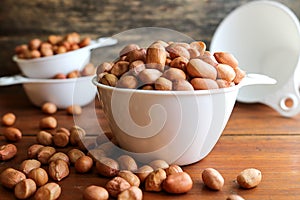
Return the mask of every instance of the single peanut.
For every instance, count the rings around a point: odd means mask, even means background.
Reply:
[[[238,66],[238,62],[236,58],[231,54],[226,52],[215,52],[213,55],[218,62],[224,64],[226,64],[232,67],[233,68],[237,68]]]
[[[205,78],[194,78],[191,80],[191,84],[195,90],[205,90],[218,89],[219,87],[216,81],[211,79]]]
[[[50,159],[50,157],[56,153],[56,149],[54,147],[46,146],[45,147],[41,147],[37,155],[37,159],[43,164],[47,164],[49,159]]]
[[[125,61],[119,61],[117,62],[112,66],[111,73],[115,75],[116,77],[120,77],[121,76],[126,72],[129,70],[129,62]]]
[[[141,167],[134,173],[139,177],[141,183],[143,183],[149,174],[154,171],[152,167],[148,165],[145,165]]]
[[[6,126],[11,126],[15,123],[16,119],[16,117],[14,113],[7,113],[2,116],[2,120],[1,120],[3,125]]]
[[[119,164],[121,170],[128,170],[134,172],[138,169],[137,165],[135,161],[131,156],[127,155],[121,155],[117,160]]]
[[[48,181],[49,177],[48,179],[48,174],[45,169],[41,168],[34,168],[36,169],[32,169],[27,175],[27,177],[33,180],[34,180],[34,181],[38,187],[45,185]]]
[[[22,172],[27,175],[30,171],[36,168],[39,168],[41,166],[41,162],[35,159],[27,159],[29,160],[25,160],[21,163],[19,168],[21,172],[22,170]]]
[[[171,88],[175,91],[193,91],[194,89],[194,88],[191,83],[186,80],[182,79],[178,79],[178,80],[173,81],[173,88]]]
[[[124,179],[120,177],[114,177],[114,178],[107,182],[105,186],[106,189],[110,195],[110,196],[115,197],[117,197],[121,192],[130,188],[131,187],[129,183]]]
[[[41,108],[43,110],[41,111],[47,114],[52,114],[56,113],[57,109],[57,107],[54,103],[48,102],[47,102],[43,104]]]
[[[96,163],[96,171],[101,175],[107,177],[113,177],[117,175],[119,171],[119,163],[114,160],[110,158],[105,157],[101,157]]]
[[[52,138],[54,145],[58,147],[66,147],[69,143],[69,137],[68,133],[67,133],[63,131],[58,131],[55,133],[54,134]]]
[[[27,152],[28,159],[29,158],[36,158],[38,153],[43,146],[44,148],[44,145],[36,144],[31,145],[28,149]]]
[[[53,161],[60,160],[58,159],[65,161],[68,165],[70,162],[68,155],[62,152],[58,152],[54,154],[49,158],[48,163],[52,162]]]
[[[180,172],[183,172],[182,168],[180,166],[176,165],[172,164],[174,165],[171,165],[167,168],[165,170],[168,177],[170,175],[173,174]]]
[[[166,161],[162,160],[154,160],[150,162],[149,165],[154,169],[152,170],[156,170],[160,168],[162,169],[166,169],[170,166],[169,165]]]
[[[204,184],[209,188],[213,190],[221,190],[224,184],[224,179],[222,175],[216,170],[212,168],[206,168],[202,173],[202,179]]]
[[[187,67],[187,71],[188,73],[191,77],[206,78],[214,80],[216,80],[217,76],[217,70],[211,65],[207,63],[200,59],[191,59],[188,64]]]
[[[8,127],[4,129],[3,134],[7,141],[13,142],[17,142],[21,140],[22,136],[22,132],[17,128],[12,127]]]
[[[67,164],[64,160],[58,159],[59,160],[52,161],[49,165],[48,171],[49,175],[52,179],[56,181],[60,181],[68,176],[70,172],[69,173],[69,169],[68,162]]]
[[[91,186],[86,187],[83,193],[83,199],[86,200],[107,200],[109,198],[109,194],[107,190],[104,188],[100,186],[93,185],[89,185]]]
[[[46,200],[44,199],[50,200],[54,200],[58,199],[61,194],[61,187],[56,183],[52,182],[44,185],[37,190],[34,196],[34,199],[37,200]]]
[[[218,64],[216,68],[217,69],[218,77],[219,78],[225,80],[229,82],[232,82],[235,78],[236,75],[234,70],[231,66],[224,64]]]
[[[136,200],[141,200],[143,199],[143,195],[142,191],[139,187],[135,186],[132,186],[126,190],[122,191],[119,195],[118,193],[118,200],[131,200],[129,199]]]
[[[73,145],[78,145],[79,142],[86,134],[85,130],[80,127],[75,125],[76,126],[73,126],[70,130],[70,143]]]
[[[52,145],[53,141],[53,137],[52,134],[46,131],[39,131],[36,136],[37,141],[39,144],[47,146],[48,145]]]
[[[70,106],[69,106],[66,108],[67,114],[72,115],[78,115],[82,114],[82,109],[80,105],[72,105]]]
[[[158,192],[162,190],[162,185],[163,181],[167,178],[166,173],[163,169],[160,168],[150,173],[145,180],[145,190],[147,191],[151,191]]]
[[[133,89],[137,88],[138,84],[138,82],[137,78],[131,75],[125,75],[125,76],[123,75],[118,81],[116,87],[123,88]]]
[[[131,186],[135,186],[139,187],[140,183],[140,181],[139,177],[130,171],[128,170],[121,170],[118,174],[117,176],[124,178]]]
[[[31,179],[25,179],[16,184],[16,185],[14,189],[14,193],[16,198],[21,199],[26,199],[32,196],[36,191],[37,187],[35,182]]]
[[[82,150],[76,149],[72,149],[70,150],[69,150],[67,154],[71,163],[74,164],[76,163],[74,162],[78,161],[76,160],[83,156],[85,156],[84,152],[80,151]]]
[[[253,168],[249,168],[244,170],[237,176],[237,181],[240,186],[245,189],[250,189],[255,187],[261,182],[262,178],[262,174],[260,170]]]
[[[4,161],[8,160],[12,158],[16,155],[17,151],[18,151],[16,146],[13,144],[8,144],[4,145],[1,145],[0,148],[0,161]]]
[[[236,194],[232,194],[230,195],[225,199],[228,200],[246,200],[244,198]]]
[[[160,77],[155,81],[154,86],[155,84],[155,89],[158,90],[163,90],[168,91],[172,90],[172,81],[171,81],[164,77]]]
[[[87,156],[84,155],[77,159],[74,165],[75,167],[75,171],[79,173],[86,173],[91,170],[91,169],[93,166],[93,159],[91,157]]]
[[[172,194],[180,194],[185,193],[191,190],[193,185],[193,182],[190,176],[190,175],[185,172],[176,172],[178,173],[171,174],[165,179],[162,186],[165,191]]]
[[[162,76],[172,81],[174,80],[183,79],[185,80],[186,79],[186,75],[184,71],[180,69],[176,68],[172,68],[165,70]]]
[[[146,59],[146,68],[155,69],[159,71],[163,71],[164,69],[167,57],[167,53],[165,49],[161,43],[157,43],[157,42],[152,44],[147,48]]]
[[[25,179],[26,179],[26,175],[23,173],[15,169],[11,168],[6,168],[0,175],[0,181],[1,185],[7,188],[12,189],[14,188],[16,184]]]
[[[54,117],[50,116],[46,117],[45,117],[40,120],[39,127],[42,129],[53,129],[57,127],[57,121]]]

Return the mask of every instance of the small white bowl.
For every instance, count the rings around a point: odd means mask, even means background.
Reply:
[[[22,84],[27,96],[33,105],[40,107],[46,102],[51,102],[55,104],[59,109],[64,109],[71,105],[77,105],[84,106],[95,100],[96,90],[91,81],[94,76],[86,76],[77,78],[61,79],[34,79],[28,78],[18,75],[10,77],[4,77],[0,78],[0,86],[12,85],[17,84]]]
[[[22,74],[30,78],[53,78],[56,74],[61,73],[66,74],[72,71],[77,70],[81,71],[86,64],[90,61],[91,54],[91,50],[96,48],[113,45],[117,43],[116,39],[111,38],[100,38],[96,41],[92,41],[92,43],[85,47],[75,50],[61,54],[53,55],[53,56],[37,58],[33,59],[21,59],[16,56],[18,55],[13,55],[13,60],[18,64],[20,71],[21,69]]]
[[[239,85],[223,89],[190,91],[152,91],[115,88],[98,83],[96,77],[92,81],[97,87],[99,100],[103,105],[103,109],[108,119],[112,132],[121,148],[140,161],[144,163],[148,163],[155,159],[162,159],[170,163],[181,165],[187,165],[198,161],[205,157],[213,148],[217,142],[225,127],[231,114],[240,87],[253,84],[273,84],[277,81],[264,76],[251,74],[253,75],[247,75]]]

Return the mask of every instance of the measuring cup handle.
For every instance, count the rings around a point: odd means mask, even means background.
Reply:
[[[263,103],[271,107],[281,114],[282,116],[287,117],[292,117],[300,113],[300,96],[298,91],[296,90],[299,88],[295,88],[294,91],[288,92],[283,90],[282,92],[279,92],[269,96],[261,101],[261,103]]]
[[[0,86],[6,86],[18,84],[23,83],[27,81],[27,79],[20,75],[13,75],[15,76],[10,76],[0,77]]]

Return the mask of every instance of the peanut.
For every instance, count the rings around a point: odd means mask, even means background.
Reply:
[[[106,189],[112,197],[117,197],[119,193],[120,194],[123,191],[129,189],[131,187],[129,183],[124,179],[120,177],[114,177],[114,178],[107,182],[105,186]]]
[[[96,163],[96,171],[101,175],[107,177],[113,177],[117,175],[119,171],[119,163],[114,160],[110,158],[105,157],[101,157]]]
[[[61,188],[57,183],[51,182],[52,183],[48,183],[40,187],[36,192],[34,196],[34,199],[37,200],[46,200],[44,199],[50,200],[54,200],[58,199],[61,194]]]
[[[11,126],[15,123],[16,119],[16,117],[14,113],[7,113],[2,116],[2,120],[1,120],[3,125],[6,126]]]
[[[43,104],[41,108],[43,110],[41,111],[47,114],[52,114],[56,113],[57,109],[57,106],[54,104],[50,102],[47,102]]]
[[[4,129],[3,134],[7,141],[13,142],[17,142],[21,140],[22,136],[22,132],[17,128],[12,127],[8,127]]]
[[[109,194],[106,189],[100,186],[93,185],[89,185],[91,186],[86,187],[83,193],[83,199],[86,200],[107,200],[109,198]]]
[[[75,166],[75,171],[79,173],[85,173],[89,171],[90,171],[93,165],[93,159],[91,157],[87,156],[84,155],[77,159],[74,166]]]
[[[118,174],[117,176],[124,178],[131,186],[135,186],[139,187],[140,183],[140,181],[139,177],[135,175],[135,174],[128,170],[121,170]]]
[[[211,79],[205,78],[194,78],[191,80],[191,84],[195,90],[203,90],[218,89],[219,87],[216,81]]]
[[[160,77],[155,81],[154,86],[155,84],[155,89],[158,90],[168,90],[166,91],[170,90],[168,91],[172,90],[172,81],[168,80],[169,79],[162,77]]]
[[[128,199],[137,200],[141,200],[143,199],[143,195],[142,191],[139,187],[135,186],[131,186],[130,188],[121,192],[118,196],[118,200],[130,200]]]
[[[69,168],[68,163],[64,162],[66,161],[60,159],[53,161],[49,164],[49,166],[48,171],[49,175],[52,179],[56,181],[60,181],[65,178],[69,175]]]
[[[233,195],[229,195],[226,199],[227,200],[244,200],[244,198],[236,194],[231,194]]]
[[[224,64],[226,64],[232,67],[233,68],[237,68],[238,66],[238,62],[236,58],[231,54],[226,52],[215,52],[213,55],[218,62]]]
[[[77,149],[73,149],[69,150],[67,154],[71,163],[74,164],[75,164],[76,160],[85,155],[81,150]]]
[[[46,131],[39,131],[36,136],[37,142],[42,145],[52,145],[53,141],[53,137],[52,134]]]
[[[151,191],[158,192],[162,190],[162,185],[163,181],[167,178],[166,173],[163,169],[160,168],[150,173],[145,180],[145,190],[147,191]]]
[[[128,170],[134,172],[138,169],[137,165],[135,161],[131,156],[127,155],[121,155],[117,160],[119,164],[121,170]]]
[[[75,125],[76,126],[73,126],[70,130],[70,142],[71,144],[76,146],[76,144],[77,146],[79,142],[86,134],[85,130],[80,127]]]
[[[245,189],[250,189],[255,187],[261,182],[262,178],[262,174],[260,170],[253,168],[249,168],[244,170],[237,176],[237,181],[240,186]]]
[[[25,160],[21,163],[19,168],[21,172],[22,170],[22,172],[27,175],[30,171],[36,168],[39,168],[41,165],[40,161],[39,161],[35,159],[28,159],[30,160]]]
[[[52,147],[48,146],[44,146],[46,147],[41,147],[37,155],[37,159],[43,164],[47,164],[49,159],[50,159],[50,157],[56,153],[56,149]]]
[[[166,169],[170,166],[169,165],[166,161],[162,160],[154,160],[150,162],[149,165],[154,169],[152,170],[156,170],[160,168],[162,169]]]
[[[43,146],[44,148],[44,145],[36,144],[31,145],[28,149],[27,152],[28,159],[29,158],[36,158],[38,154],[38,153]]]
[[[45,169],[41,168],[34,168],[36,169],[32,169],[27,175],[27,177],[33,180],[34,180],[34,181],[38,187],[45,185],[48,181],[48,175]]]
[[[72,105],[70,106],[69,106],[66,108],[67,114],[72,115],[78,115],[82,114],[82,109],[80,105]]]
[[[174,165],[171,165],[167,168],[165,170],[168,177],[170,175],[173,174],[180,172],[183,172],[182,168],[180,166],[176,165],[172,164]]]
[[[207,168],[203,170],[202,175],[202,179],[204,184],[209,188],[213,190],[221,190],[224,184],[224,179],[220,173],[216,170],[212,168]]]
[[[40,120],[39,127],[42,129],[53,129],[57,127],[57,121],[54,117],[50,116],[46,117],[45,117]]]
[[[51,163],[53,161],[60,160],[58,159],[65,161],[68,165],[70,162],[68,155],[64,154],[66,153],[60,152],[58,152],[54,154],[49,158],[48,163]]]
[[[14,193],[16,197],[16,198],[21,199],[26,199],[33,195],[36,191],[37,187],[36,188],[36,183],[31,179],[25,179],[16,184],[16,185],[14,189]]]
[[[207,63],[200,59],[191,59],[188,64],[187,67],[187,71],[188,73],[191,77],[206,78],[214,80],[216,80],[217,76],[217,70],[211,65]]]
[[[15,169],[11,168],[6,168],[0,175],[0,182],[2,185],[3,186],[7,188],[12,189],[14,188],[16,184],[25,179],[27,179],[26,178],[25,174]]]
[[[167,176],[167,177],[164,181],[162,186],[165,191],[169,193],[176,194],[180,194],[185,193],[191,190],[193,185],[193,182],[190,176],[185,172],[178,172]]]
[[[8,144],[4,145],[1,145],[0,148],[0,161],[4,161],[8,160],[12,158],[16,155],[17,151],[18,151],[16,146],[13,144]]]
[[[66,147],[69,143],[69,135],[67,134],[70,134],[63,131],[58,131],[53,135],[52,139],[55,146],[60,147]]]
[[[231,66],[224,64],[218,64],[216,68],[218,73],[218,78],[222,79],[226,81],[231,82],[234,80],[236,75],[234,70]]]
[[[145,180],[150,173],[154,171],[152,167],[148,165],[145,165],[141,167],[136,171],[136,174],[139,178],[141,183],[144,183]]]
[[[161,43],[154,43],[147,48],[146,59],[146,67],[151,69],[155,69],[161,71],[165,70],[164,69],[167,57],[167,54],[165,49]]]

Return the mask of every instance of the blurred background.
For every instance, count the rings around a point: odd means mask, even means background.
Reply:
[[[183,33],[196,40],[202,40],[209,46],[211,38],[219,23],[235,8],[250,1],[251,0],[166,0],[162,1],[156,0],[129,0],[125,1],[113,0],[16,0],[1,0],[0,13],[0,76],[14,75],[20,72],[16,64],[11,60],[14,53],[14,48],[18,45],[25,43],[34,38],[38,38],[45,40],[49,35],[54,34],[63,35],[72,32],[77,32],[83,36],[89,36],[93,39],[106,36],[111,36],[130,29],[150,26],[168,28]],[[300,0],[275,0],[284,4],[288,7],[300,18]],[[97,58],[97,54],[93,57]]]

